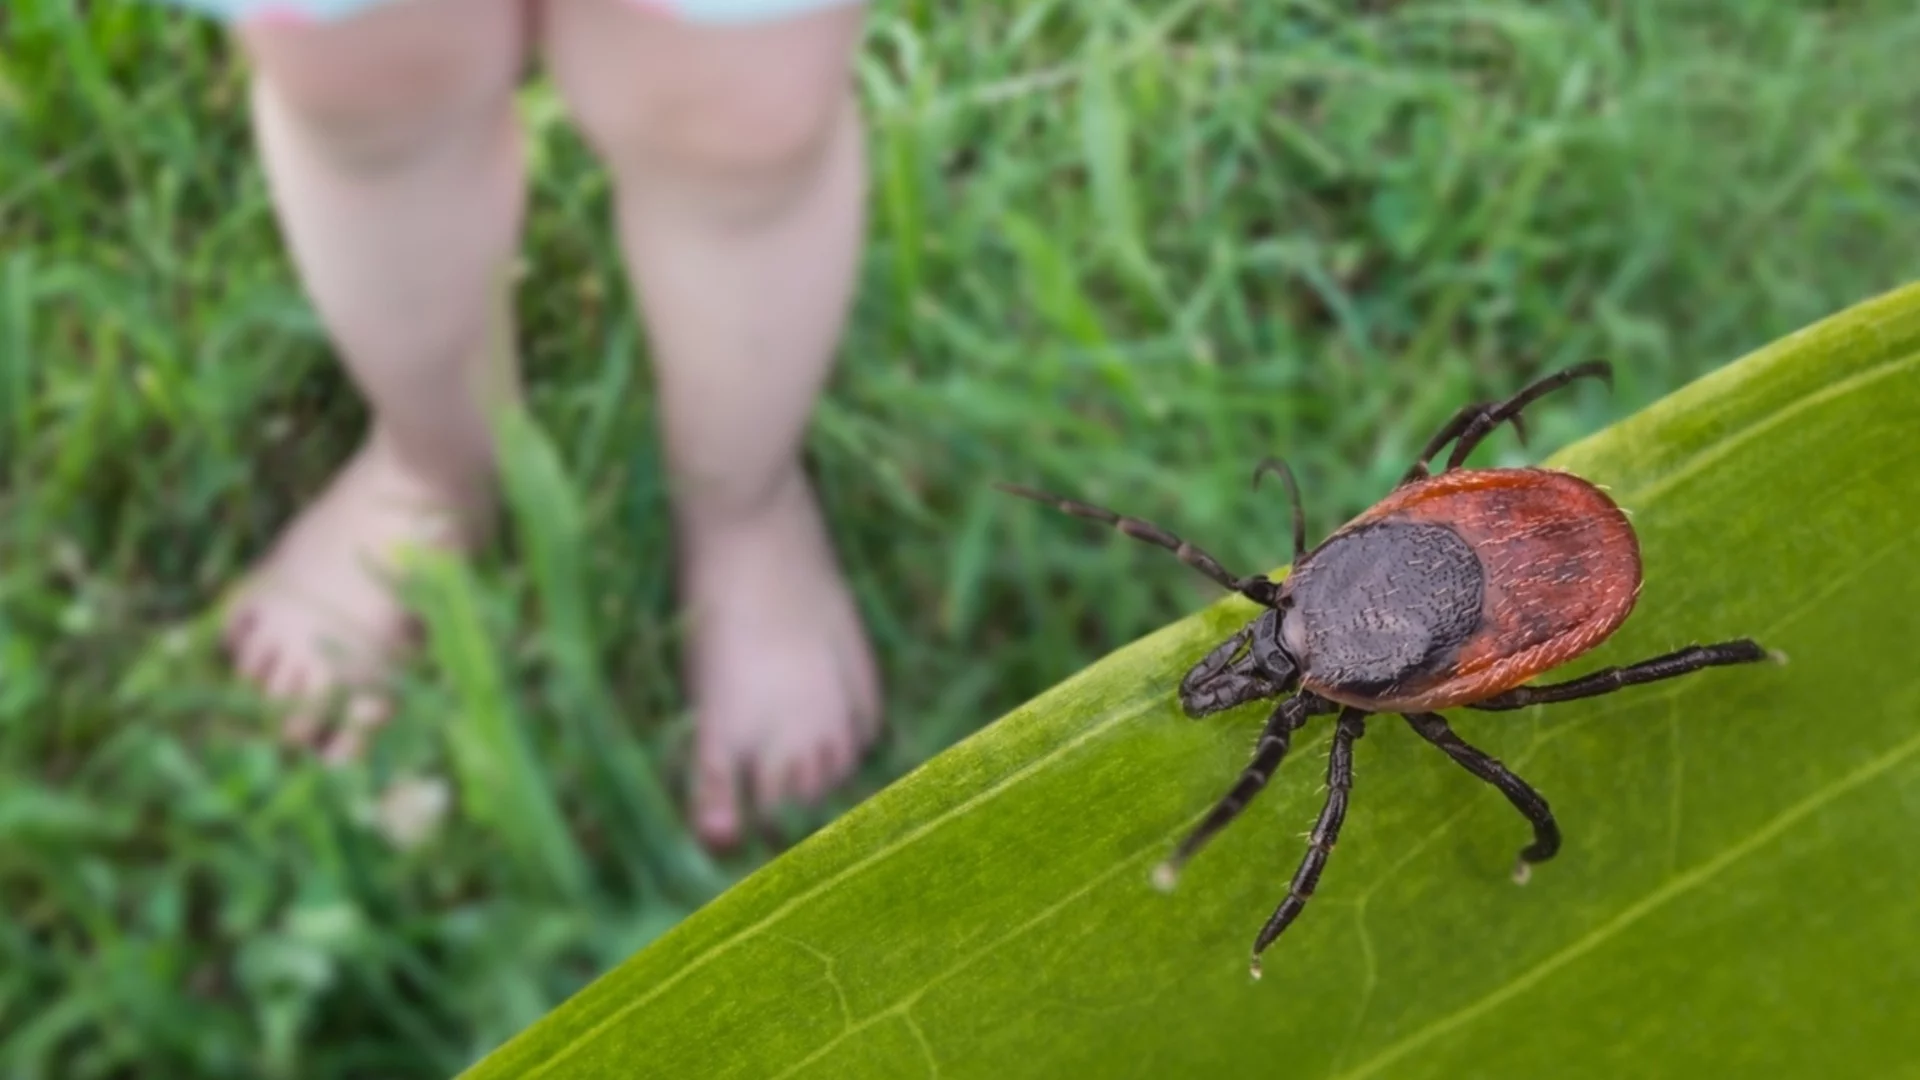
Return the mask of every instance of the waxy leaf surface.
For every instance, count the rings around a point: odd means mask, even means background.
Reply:
[[[1501,714],[1454,711],[1454,728],[1528,777],[1553,804],[1567,844],[1521,888],[1507,874],[1529,831],[1508,804],[1389,716],[1375,717],[1358,748],[1356,789],[1344,836],[1306,913],[1267,955],[1264,981],[1247,975],[1250,940],[1284,892],[1321,799],[1330,717],[1307,727],[1271,788],[1162,895],[1149,886],[1149,870],[1238,774],[1265,711],[1257,706],[1199,723],[1179,713],[1173,688],[1184,669],[1251,613],[1234,598],[1118,651],[953,748],[764,868],[473,1068],[474,1078],[1066,1077],[1885,1076],[1916,1073],[1920,1041],[1920,555],[1920,286],[1868,301],[1727,367],[1550,460],[1604,485],[1634,517],[1647,573],[1637,610],[1615,637],[1553,679],[1702,642],[1751,635],[1791,661],[1715,670],[1587,701]]]

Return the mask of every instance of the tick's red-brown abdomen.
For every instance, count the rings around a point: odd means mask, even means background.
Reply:
[[[1639,543],[1625,515],[1605,493],[1577,476],[1544,468],[1456,470],[1402,487],[1343,527],[1341,532],[1372,523],[1399,522],[1445,525],[1467,542],[1483,565],[1484,587],[1480,626],[1460,647],[1451,666],[1403,683],[1388,696],[1356,701],[1356,695],[1303,680],[1307,688],[1337,701],[1379,711],[1434,711],[1466,704],[1506,691],[1593,648],[1622,625],[1635,604],[1642,580]]]

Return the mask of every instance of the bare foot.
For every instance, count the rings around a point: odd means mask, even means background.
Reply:
[[[283,728],[290,739],[320,749],[327,760],[340,761],[357,754],[371,728],[386,720],[392,706],[381,686],[398,654],[412,643],[417,628],[386,579],[397,554],[407,546],[462,550],[478,530],[475,500],[406,468],[383,439],[372,437],[334,479],[324,493],[291,524],[242,587],[227,616],[225,642],[238,672],[287,709]]]
[[[787,484],[750,518],[721,524],[688,525],[682,536],[685,592],[691,623],[689,686],[697,714],[696,769],[691,787],[691,814],[697,833],[711,846],[737,842],[744,829],[743,788],[763,816],[783,802],[813,803],[849,774],[880,728],[878,675],[865,632],[840,572],[807,481],[797,468]]]

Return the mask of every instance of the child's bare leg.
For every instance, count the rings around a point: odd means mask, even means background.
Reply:
[[[784,800],[812,801],[846,775],[879,726],[879,695],[874,660],[798,458],[803,431],[837,350],[861,251],[864,191],[862,133],[852,93],[852,59],[860,35],[861,9],[845,5],[777,22],[722,28],[694,26],[643,13],[633,0],[556,0],[544,9],[551,70],[577,121],[614,173],[623,248],[643,306],[655,355],[680,541],[683,592],[691,622],[690,693],[697,711],[697,758],[692,797],[696,828],[709,842],[731,842],[742,830],[743,775],[761,809]]]
[[[487,507],[491,455],[481,399],[511,393],[511,358],[500,353],[499,289],[517,236],[523,199],[522,161],[511,98],[527,47],[520,0],[409,0],[326,26],[255,25],[240,32],[257,72],[252,95],[256,133],[283,232],[307,292],[374,415],[367,441],[322,495],[290,525],[240,593],[229,617],[227,641],[240,672],[289,705],[288,733],[340,757],[351,753],[386,707],[379,694],[360,690],[337,726],[325,725],[319,704],[330,691],[375,683],[409,635],[408,619],[380,574],[397,544],[463,546],[473,541]]]

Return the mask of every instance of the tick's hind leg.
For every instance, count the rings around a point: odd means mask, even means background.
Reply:
[[[1611,383],[1611,368],[1605,361],[1591,361],[1541,378],[1504,401],[1475,403],[1465,406],[1431,438],[1414,464],[1402,478],[1400,487],[1430,476],[1430,463],[1451,441],[1459,440],[1443,471],[1458,469],[1475,448],[1502,423],[1511,423],[1524,443],[1527,434],[1521,412],[1541,396],[1583,377],[1599,377]]]
[[[1327,702],[1310,693],[1301,693],[1280,704],[1270,716],[1256,746],[1253,758],[1234,785],[1199,824],[1154,871],[1153,881],[1163,891],[1169,891],[1175,885],[1179,871],[1211,838],[1234,820],[1266,785],[1289,749],[1291,736],[1315,713],[1331,710]]]
[[[1724,643],[1691,646],[1652,659],[1621,667],[1608,667],[1569,682],[1540,686],[1522,686],[1471,704],[1471,708],[1489,711],[1504,711],[1601,695],[1630,686],[1673,678],[1709,667],[1758,662],[1773,655],[1751,639],[1738,639]]]
[[[1256,979],[1261,975],[1259,956],[1298,916],[1313,893],[1342,826],[1352,785],[1352,757],[1354,744],[1365,732],[1365,712],[1347,707],[1340,713],[1331,746],[1327,776],[1328,796],[1310,835],[1308,850],[1290,884],[1288,893],[1256,938],[1249,970]]]
[[[1475,776],[1496,787],[1529,822],[1534,830],[1535,841],[1520,852],[1513,873],[1516,881],[1524,885],[1530,874],[1530,866],[1553,857],[1561,845],[1560,832],[1546,800],[1535,790],[1498,760],[1461,740],[1451,729],[1443,717],[1435,713],[1403,714],[1415,731]]]
[[[1612,385],[1611,365],[1604,361],[1589,361],[1541,378],[1494,407],[1478,414],[1467,423],[1447,462],[1446,471],[1459,468],[1481,441],[1495,430],[1501,422],[1518,419],[1522,411],[1535,400],[1580,378],[1599,378]]]
[[[1140,519],[1124,516],[1102,507],[1008,483],[995,483],[1000,490],[1045,504],[1069,515],[1104,523],[1133,538],[1162,548],[1222,586],[1264,606],[1272,606],[1278,596],[1278,587],[1266,578],[1257,576],[1237,577],[1231,574],[1210,554],[1158,526]]]
[[[1499,403],[1491,402],[1480,402],[1464,406],[1429,440],[1414,463],[1403,476],[1397,486],[1404,486],[1430,477],[1430,461],[1484,415],[1497,408]],[[1524,444],[1526,437],[1525,425],[1519,413],[1507,418]]]

